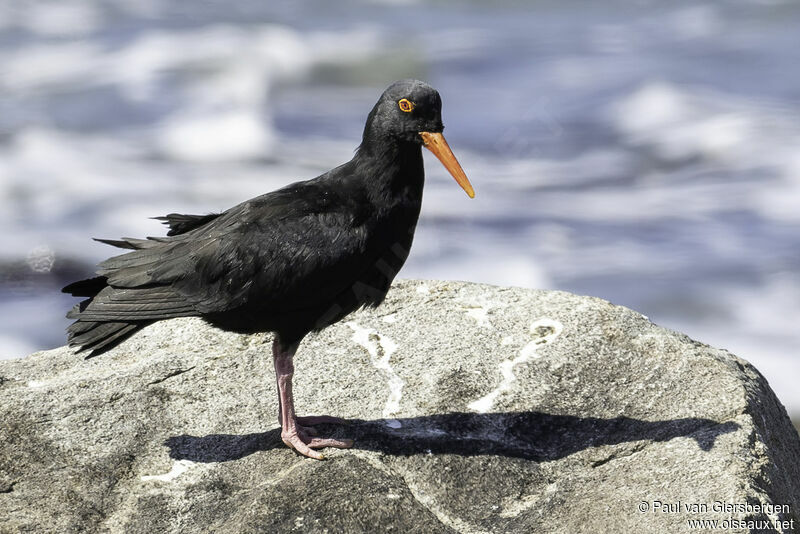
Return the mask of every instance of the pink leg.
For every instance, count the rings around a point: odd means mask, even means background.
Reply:
[[[310,458],[323,459],[323,455],[312,449],[328,447],[348,448],[353,446],[353,441],[348,439],[341,440],[312,437],[317,435],[317,431],[309,426],[302,426],[331,423],[345,423],[343,419],[327,416],[297,417],[295,413],[292,390],[293,364],[293,356],[297,349],[297,344],[286,348],[282,347],[276,335],[273,345],[273,353],[279,397],[279,422],[281,426],[281,438],[285,444],[299,453]]]

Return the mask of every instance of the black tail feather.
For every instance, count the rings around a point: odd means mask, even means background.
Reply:
[[[77,321],[68,328],[69,338],[69,346],[80,347],[78,352],[91,351],[87,357],[87,359],[101,354],[109,350],[123,341],[140,329],[152,323],[152,321],[126,322],[105,322]]]
[[[89,358],[100,354],[120,343],[139,329],[151,323],[153,321],[136,321],[102,322],[80,320],[80,315],[91,303],[98,294],[107,287],[107,277],[99,276],[72,283],[62,289],[64,293],[69,293],[75,296],[88,298],[75,305],[67,314],[67,318],[78,319],[67,328],[69,345],[73,347],[80,347],[79,352],[90,350]]]
[[[118,240],[99,238],[93,238],[93,240],[101,243],[110,245],[119,248],[131,250],[138,250],[151,247],[156,243],[165,241],[168,238],[160,237],[148,237],[145,239],[132,238],[128,237],[124,237]]]
[[[78,297],[88,297],[70,310],[66,317],[76,320],[67,329],[70,346],[80,348],[77,352],[90,351],[88,358],[98,355],[116,346],[138,330],[158,320],[167,318],[198,315],[197,311],[177,293],[166,286],[150,286],[135,283],[128,279],[123,287],[110,287],[108,276],[99,276],[68,284],[62,291]],[[170,227],[168,236],[178,235],[202,226],[220,215],[215,213],[204,215],[189,215],[172,213],[162,217],[155,217]],[[139,250],[157,247],[159,243],[170,239],[162,237],[151,237],[144,239],[124,237],[120,239],[94,239],[99,242],[127,250]],[[127,253],[104,262],[104,269],[114,272],[129,259],[132,253]],[[117,262],[113,268],[106,266],[110,262]],[[159,258],[154,254],[151,263]]]
[[[127,249],[136,250],[138,247],[131,243],[125,240],[118,240],[97,238],[93,238],[93,240],[101,243],[113,246],[119,248]]]
[[[101,276],[78,281],[63,287],[62,292],[71,294],[78,297],[93,297],[107,286],[107,277],[102,276]]]
[[[158,220],[169,227],[168,236],[172,236],[182,234],[199,227],[218,217],[221,214],[215,213],[204,215],[193,215],[185,214],[171,213],[167,215],[159,217],[153,217],[153,219]]]

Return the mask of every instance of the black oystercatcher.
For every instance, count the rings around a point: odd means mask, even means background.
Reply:
[[[68,328],[69,344],[96,355],[116,345],[135,331],[158,320],[196,315],[223,329],[241,332],[274,332],[273,353],[279,396],[279,418],[282,441],[302,455],[322,459],[317,447],[352,447],[352,440],[321,439],[311,425],[345,422],[335,417],[297,417],[292,396],[293,357],[303,336],[338,321],[361,306],[379,306],[409,253],[421,205],[424,177],[421,146],[431,149],[470,197],[475,196],[471,185],[442,135],[441,100],[437,91],[419,80],[397,81],[384,92],[368,116],[361,144],[352,160],[316,178],[299,182],[247,201],[221,213],[205,215],[170,214],[160,218],[170,228],[166,237],[99,241],[132,251],[101,262],[96,277],[71,284],[62,291],[87,298],[66,315],[76,321]]]

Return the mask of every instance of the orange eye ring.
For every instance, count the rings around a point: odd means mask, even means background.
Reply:
[[[413,110],[415,106],[412,102],[405,98],[402,99],[398,101],[398,105],[401,110],[402,111],[407,113],[413,111]]]

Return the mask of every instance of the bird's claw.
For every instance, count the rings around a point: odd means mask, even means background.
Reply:
[[[355,442],[351,439],[319,438],[317,430],[309,426],[300,425],[305,422],[305,425],[334,423],[342,420],[338,418],[327,416],[313,416],[311,417],[296,417],[293,425],[281,431],[281,439],[287,446],[293,449],[300,454],[311,458],[320,460],[325,459],[323,455],[314,449],[329,447],[340,448],[351,448]]]

